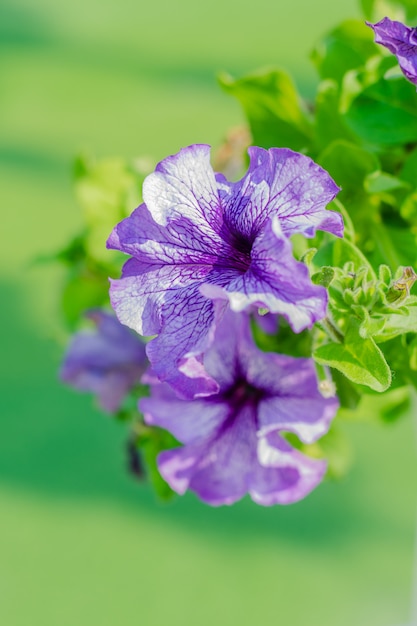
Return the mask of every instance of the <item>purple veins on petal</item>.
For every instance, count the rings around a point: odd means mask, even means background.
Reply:
[[[266,220],[263,229],[253,243],[250,268],[244,274],[237,277],[227,285],[226,289],[231,307],[235,311],[245,310],[252,305],[266,308],[272,313],[279,314],[286,318],[294,331],[299,332],[307,328],[311,328],[314,323],[325,316],[327,304],[327,292],[323,287],[315,285],[310,281],[308,270],[304,264],[295,260],[292,254],[291,242],[282,234],[278,217]]]
[[[409,27],[400,22],[391,20],[387,16],[376,24],[366,23],[374,30],[375,36],[375,42],[384,46],[397,57],[401,69],[406,78],[417,86],[417,28]]]
[[[95,394],[102,409],[110,413],[116,412],[131,388],[140,383],[141,378],[146,368],[149,364],[145,352],[145,345],[141,339],[118,321],[113,315],[101,310],[91,310],[86,313],[86,317],[93,321],[95,325],[94,331],[80,331],[74,335],[67,349],[60,371],[61,380],[78,390]]]
[[[282,435],[283,431],[292,431],[303,441],[314,441],[327,431],[338,407],[337,398],[323,398],[318,390],[313,362],[309,359],[298,359],[283,355],[263,353],[253,343],[250,332],[248,316],[227,310],[219,324],[211,345],[205,353],[204,362],[207,371],[218,384],[218,394],[190,401],[177,397],[170,386],[155,379],[151,385],[151,396],[140,401],[139,405],[147,423],[169,430],[184,446],[162,452],[158,458],[158,464],[161,474],[174,490],[181,494],[191,489],[203,500],[212,505],[231,504],[248,493],[254,501],[264,505],[291,503],[304,497],[321,481],[326,469],[326,462],[309,458],[292,448]]]
[[[217,176],[222,201],[225,206],[225,218],[231,230],[251,238],[257,235],[268,217],[277,216],[280,220],[282,231],[288,236],[297,233],[310,237],[314,236],[316,230],[324,230],[341,237],[343,233],[343,221],[340,214],[326,209],[326,205],[334,199],[340,189],[327,172],[308,157],[285,148],[272,148],[268,150],[251,146],[248,151],[250,158],[250,166],[245,176],[239,181],[235,183],[228,182],[221,174]]]
[[[194,144],[161,162],[144,183],[144,203],[113,229],[107,246],[133,256],[125,265],[121,279],[111,281],[111,303],[120,321],[143,335],[159,335],[147,345],[148,356],[160,379],[174,385],[179,394],[190,397],[200,393],[213,393],[215,388],[202,369],[202,354],[209,346],[216,326],[228,301],[234,311],[260,307],[285,316],[296,333],[310,327],[325,315],[328,296],[323,288],[312,284],[305,266],[294,259],[288,236],[297,232],[311,237],[318,228],[341,236],[343,225],[341,215],[325,208],[339,190],[329,175],[309,158],[286,149],[250,148],[251,166],[239,183],[228,183],[224,177],[216,177],[209,163],[210,147]]]

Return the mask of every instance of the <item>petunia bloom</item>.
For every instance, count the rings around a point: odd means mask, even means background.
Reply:
[[[409,27],[397,21],[393,21],[386,17],[376,24],[366,23],[374,30],[375,36],[375,42],[384,46],[394,54],[396,55],[401,69],[406,78],[417,86],[417,28]]]
[[[119,320],[143,335],[159,335],[147,345],[147,354],[158,377],[169,382],[185,397],[202,396],[216,392],[218,387],[202,368],[202,355],[210,344],[216,326],[228,305],[236,312],[261,307],[285,317],[295,332],[300,332],[326,315],[327,293],[323,287],[312,284],[306,266],[294,259],[289,236],[298,233],[311,238],[318,228],[342,236],[343,224],[341,215],[325,208],[339,190],[329,174],[307,157],[287,149],[265,149],[253,147],[249,149],[250,165],[246,175],[236,183],[229,182],[221,175],[215,175],[210,164],[210,146],[192,145],[163,160],[145,180],[143,188],[144,203],[114,229],[108,241],[108,247],[133,255],[124,266],[121,279],[111,281],[110,298]],[[225,301],[216,308],[212,300]]]
[[[118,410],[124,398],[131,388],[140,383],[141,377],[149,364],[146,357],[144,342],[116,319],[113,315],[101,310],[92,310],[86,313],[86,317],[93,321],[96,327],[94,331],[81,331],[74,335],[65,355],[60,372],[60,378],[73,387],[81,391],[88,391],[96,394],[100,406],[105,410],[112,413]]]
[[[147,382],[151,382],[151,396],[140,400],[139,406],[147,423],[169,430],[183,446],[160,453],[158,460],[159,471],[172,489],[181,494],[191,489],[204,501],[212,505],[231,504],[248,493],[254,501],[262,505],[289,504],[306,496],[322,479],[326,469],[326,462],[308,457],[293,448],[283,436],[283,432],[293,432],[305,443],[313,442],[325,433],[338,408],[337,398],[324,398],[319,392],[314,365],[311,359],[297,358],[279,354],[261,352],[253,343],[249,327],[249,316],[243,313],[237,314],[228,310],[216,330],[214,341],[205,354],[204,361],[207,370],[219,384],[219,394],[190,401],[178,398],[169,385],[147,375]]]

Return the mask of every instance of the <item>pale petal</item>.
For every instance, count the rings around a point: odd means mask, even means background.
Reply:
[[[110,295],[111,304],[121,322],[133,329],[140,334],[151,336],[161,331],[161,311],[163,304],[167,301],[171,302],[178,299],[182,307],[187,298],[184,289],[190,289],[190,298],[194,287],[207,279],[211,271],[211,266],[193,265],[174,265],[146,264],[133,258],[124,265],[122,278],[117,280],[111,280]]]
[[[251,479],[249,491],[253,500],[259,504],[266,506],[277,504],[290,504],[302,499],[320,483],[326,471],[327,465],[325,461],[312,459],[291,448],[279,435],[272,434],[267,438],[260,438],[258,445],[258,457],[260,462],[256,465]]]
[[[176,154],[165,159],[158,164],[155,171],[145,179],[143,187],[143,195],[144,201],[157,224],[165,225],[170,221],[185,217],[192,222],[197,224],[202,233],[220,232],[223,222],[223,211],[220,201],[214,173],[210,164],[210,146],[197,144],[182,149]]]
[[[305,397],[278,396],[264,399],[259,404],[258,410],[259,432],[262,435],[272,431],[277,430],[293,432],[305,443],[312,443],[328,431],[331,421],[335,416],[339,406],[338,398],[323,398],[317,391],[317,396],[311,397],[306,393]]]

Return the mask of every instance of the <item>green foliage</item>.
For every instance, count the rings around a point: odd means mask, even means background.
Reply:
[[[106,241],[115,224],[131,213],[132,208],[138,205],[140,201],[140,187],[144,177],[139,175],[121,159],[105,159],[97,161],[81,156],[76,160],[74,171],[75,175],[75,189],[77,200],[83,209],[85,221],[87,228],[85,242],[87,254],[97,262],[108,264],[110,259],[117,254],[106,250]]]
[[[96,160],[80,155],[74,162],[75,195],[83,211],[85,227],[82,232],[73,239],[65,249],[58,252],[53,258],[63,264],[67,269],[62,292],[61,305],[65,321],[71,330],[75,329],[86,310],[96,307],[109,307],[108,289],[109,285],[109,276],[117,277],[126,258],[122,253],[106,250],[106,241],[115,224],[127,216],[140,201],[140,191],[145,173],[149,167],[146,163],[138,162],[130,165],[121,159],[110,159]]]
[[[348,126],[368,144],[376,146],[389,146],[412,143],[417,141],[417,94],[414,86],[401,77],[388,80],[383,78],[369,85],[366,85],[352,101],[346,110],[345,117]]]
[[[339,139],[354,143],[359,143],[360,139],[347,124],[340,110],[339,104],[340,98],[340,90],[335,80],[323,80],[318,87],[315,104],[315,151],[319,152],[323,150],[334,141]]]
[[[319,364],[328,365],[340,371],[350,380],[358,384],[367,386],[376,391],[381,392],[385,391],[391,385],[391,372],[382,352],[372,338],[363,339],[359,331],[360,325],[356,318],[352,317],[347,320],[346,332],[342,343],[328,343],[318,347],[313,353],[313,357]]]
[[[178,447],[178,443],[172,435],[166,431],[160,428],[146,426],[141,423],[135,427],[137,434],[136,443],[146,467],[146,474],[159,498],[163,500],[170,500],[174,495],[173,491],[160,475],[157,466],[157,458],[159,453],[164,450]]]
[[[275,69],[259,72],[238,80],[234,80],[229,76],[224,74],[219,77],[220,83],[226,92],[236,97],[242,105],[249,122],[254,144],[265,148],[276,147],[287,147],[300,151],[310,145],[313,133],[310,119],[292,80],[286,72]]]
[[[328,171],[341,187],[342,189],[338,197],[340,201],[347,205],[350,203],[356,208],[363,205],[367,200],[365,186],[365,182],[370,175],[378,173],[380,169],[380,164],[378,158],[372,153],[358,146],[343,140],[337,139],[328,145],[326,149],[319,155],[318,160],[321,165]]]
[[[71,329],[75,329],[86,310],[97,307],[101,307],[108,304],[108,282],[107,278],[103,276],[85,269],[85,271],[76,270],[69,273],[63,289],[61,303],[64,316],[67,323]]]
[[[312,60],[316,67],[321,79],[330,79],[339,84],[345,73],[350,70],[362,67],[369,58],[380,53],[378,47],[374,42],[373,32],[365,25],[363,21],[355,20],[347,20],[329,33],[316,45],[311,55]]]

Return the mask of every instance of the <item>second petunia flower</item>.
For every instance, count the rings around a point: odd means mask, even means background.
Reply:
[[[326,433],[339,405],[336,397],[325,398],[320,394],[313,360],[304,358],[296,358],[281,354],[261,352],[255,345],[251,336],[248,315],[232,313],[229,309],[217,327],[212,344],[205,354],[205,366],[219,385],[219,392],[209,397],[190,401],[177,398],[169,385],[153,379],[151,371],[143,379],[151,384],[150,397],[141,399],[139,405],[146,423],[168,429],[183,446],[161,452],[158,458],[159,470],[172,489],[182,494],[189,489],[210,505],[231,504],[248,493],[254,501],[262,505],[288,504],[303,498],[320,483],[326,470],[326,462],[308,457],[293,448],[283,434],[290,431],[305,443],[312,443]]]
[[[112,305],[120,321],[143,335],[159,335],[147,345],[147,353],[158,379],[169,382],[184,398],[200,397],[216,393],[220,387],[203,367],[203,355],[212,342],[216,326],[228,305],[235,312],[261,307],[285,317],[295,332],[301,332],[326,315],[327,294],[324,288],[312,284],[306,266],[294,259],[289,236],[297,232],[311,238],[319,228],[341,237],[343,230],[342,216],[325,208],[340,190],[328,173],[307,157],[287,149],[265,149],[253,147],[249,149],[250,165],[246,175],[237,183],[229,182],[221,175],[216,175],[210,165],[210,146],[192,145],[163,160],[144,182],[143,193],[144,202],[126,219],[116,226],[108,240],[108,247],[133,255],[124,266],[121,279],[112,281],[110,292]]]
[[[400,22],[391,20],[387,17],[375,24],[367,23],[374,31],[375,35],[375,42],[384,46],[397,57],[400,67],[403,73],[408,80],[417,86],[417,28],[413,27],[409,27]]]

